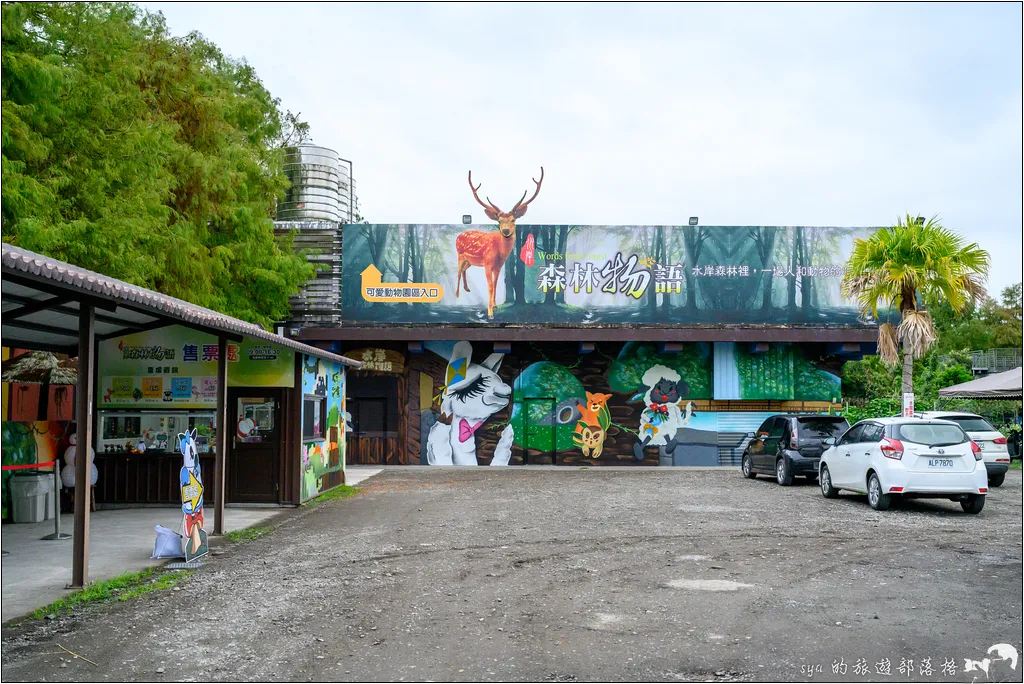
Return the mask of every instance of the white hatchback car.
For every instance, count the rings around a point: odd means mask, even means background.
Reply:
[[[840,489],[867,494],[869,503],[874,510],[887,510],[893,496],[943,498],[959,502],[966,513],[977,514],[983,509],[988,488],[987,474],[980,449],[957,424],[946,421],[915,418],[883,418],[860,421],[852,427],[822,455],[819,465],[819,478],[822,494],[827,498],[836,498]]]
[[[934,411],[928,411],[913,414],[918,418],[947,420],[958,424],[981,449],[988,476],[989,486],[993,488],[999,487],[1003,484],[1010,462],[1010,457],[1007,446],[1007,439],[980,415],[962,412]]]

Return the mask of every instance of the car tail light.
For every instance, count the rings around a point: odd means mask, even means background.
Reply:
[[[894,487],[890,487],[890,492],[899,493],[903,491],[903,487],[892,486]]]
[[[901,461],[904,451],[904,446],[899,440],[890,438],[883,438],[880,444],[880,448],[884,457]]]
[[[796,436],[795,435],[791,437],[790,444],[790,448],[795,451],[798,447],[798,440]]]
[[[994,460],[996,461],[994,462],[1001,463],[1010,463],[1010,459],[1008,458],[998,458]]]
[[[994,444],[1005,445],[1007,444],[1007,438],[1005,437],[999,437],[992,440]]]
[[[979,445],[972,440],[971,443],[971,448],[973,453],[976,460],[979,461],[983,460],[983,454],[981,449]]]
[[[979,488],[979,493],[987,493],[988,489],[986,488]]]

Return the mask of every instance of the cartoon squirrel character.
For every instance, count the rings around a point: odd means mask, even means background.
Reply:
[[[581,416],[576,426],[573,441],[580,446],[584,457],[598,459],[603,451],[603,445],[606,434],[599,421],[599,414],[606,409],[607,401],[613,396],[609,394],[586,392],[586,404],[577,403]]]

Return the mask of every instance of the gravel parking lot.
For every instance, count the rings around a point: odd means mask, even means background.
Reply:
[[[4,680],[305,680],[781,681],[1020,681],[1024,666],[985,655],[990,646],[1005,642],[1022,651],[1022,477],[1014,470],[978,516],[965,515],[954,501],[914,501],[880,514],[869,509],[863,496],[824,500],[816,486],[803,483],[785,489],[766,479],[745,481],[737,470],[512,468],[443,469],[390,469],[363,483],[363,495],[282,515],[273,533],[246,544],[223,546],[183,589],[90,608],[75,617],[4,627],[2,659]],[[965,659],[987,659],[988,673],[965,670]],[[97,663],[71,659],[57,643]]]

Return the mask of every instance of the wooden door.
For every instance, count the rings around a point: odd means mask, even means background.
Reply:
[[[280,390],[261,388],[228,388],[229,446],[227,473],[227,501],[242,503],[275,503],[279,502],[282,404]],[[253,424],[239,425],[245,419],[251,420]],[[241,428],[249,430],[243,438]]]
[[[390,424],[388,408],[389,403],[387,397],[362,397],[348,401],[352,418],[352,431],[346,434],[346,464],[363,464],[382,465],[395,463],[399,453],[397,431],[389,430]]]

